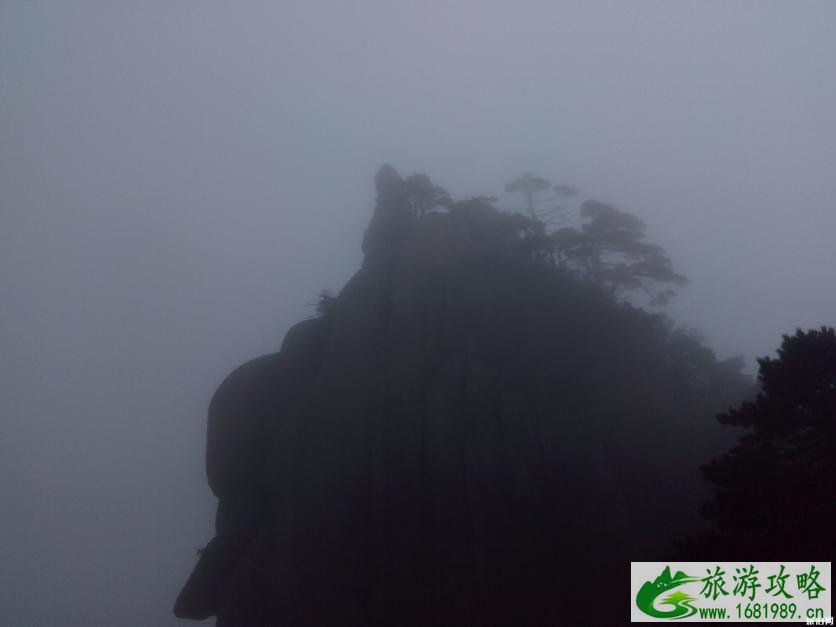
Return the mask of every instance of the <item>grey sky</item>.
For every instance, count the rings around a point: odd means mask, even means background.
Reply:
[[[0,497],[5,505],[0,528],[0,623],[7,625],[174,625],[169,609],[199,546],[211,536],[212,501],[203,477],[204,411],[214,387],[235,364],[275,348],[290,324],[310,314],[318,290],[339,288],[361,262],[359,243],[371,211],[373,172],[385,161],[405,172],[425,171],[456,196],[498,192],[525,168],[642,216],[692,284],[670,310],[681,323],[701,328],[720,356],[768,354],[794,328],[836,323],[836,3],[832,2],[423,2],[3,2],[0,7]]]

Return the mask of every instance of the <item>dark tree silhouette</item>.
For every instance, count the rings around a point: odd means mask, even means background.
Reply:
[[[419,217],[423,217],[428,212],[437,207],[442,207],[449,208],[451,201],[449,193],[442,188],[433,184],[429,176],[425,174],[413,174],[405,179],[403,183],[406,195],[413,210]]]
[[[336,309],[337,299],[329,290],[323,290],[319,293],[317,302],[315,304],[316,312],[317,316],[322,318],[331,317],[334,313]]]
[[[646,225],[637,216],[596,200],[587,200],[580,206],[580,217],[584,222],[580,228],[558,227],[566,223],[568,207],[561,202],[578,196],[578,189],[570,185],[557,185],[553,187],[547,179],[526,172],[504,187],[506,192],[522,194],[525,200],[525,212],[529,220],[526,227],[527,239],[526,243],[532,257],[542,261],[548,260],[553,264],[602,287],[613,296],[641,290],[648,296],[651,305],[665,305],[676,294],[672,286],[688,285],[688,279],[675,271],[663,248],[645,241]],[[555,194],[547,198],[542,195],[551,188]],[[542,204],[557,201],[556,205],[546,209]]]
[[[522,193],[526,204],[525,210],[531,219],[534,232],[544,234],[548,226],[560,221],[567,208],[559,202],[578,196],[578,190],[574,186],[561,184],[551,187],[551,183],[546,179],[527,172],[505,186],[506,193]],[[540,207],[543,203],[557,201],[557,205],[545,209]],[[550,189],[554,192],[552,196],[543,197],[542,193]]]
[[[598,201],[588,200],[581,206],[581,215],[586,221],[580,231],[569,228],[558,229],[550,238],[559,266],[572,260],[575,270],[587,279],[603,286],[612,294],[641,289],[647,293],[652,304],[666,304],[675,293],[671,285],[683,286],[688,284],[687,278],[675,272],[671,262],[662,247],[644,241],[646,227],[643,221],[634,215]]]
[[[589,261],[591,257],[590,251],[591,243],[585,235],[576,229],[565,227],[559,229],[550,235],[550,242],[554,256],[555,263],[560,267],[564,267],[568,262],[573,261],[577,264],[581,264],[586,274],[590,273]]]
[[[541,221],[542,216],[537,210],[536,206],[541,199],[538,195],[552,187],[549,181],[541,177],[533,175],[527,172],[505,186],[506,193],[521,193],[526,201],[526,208],[531,218],[536,221]]]
[[[836,501],[832,498],[836,481],[836,335],[833,328],[823,327],[818,330],[798,331],[792,336],[784,336],[777,358],[759,359],[761,392],[755,399],[716,417],[723,424],[744,427],[747,431],[733,449],[703,467],[704,477],[716,487],[714,498],[704,506],[703,515],[714,523],[715,529],[681,543],[680,551],[684,557],[696,559],[750,559],[764,560],[795,559],[823,559],[836,553]]]

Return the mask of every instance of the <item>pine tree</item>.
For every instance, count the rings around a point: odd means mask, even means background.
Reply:
[[[758,560],[803,559],[824,559],[836,553],[836,501],[832,498],[836,484],[836,334],[833,328],[823,327],[818,330],[798,331],[792,336],[785,335],[777,358],[760,358],[759,381],[762,389],[756,399],[717,417],[721,423],[748,429],[733,449],[702,467],[705,478],[715,486],[715,497],[704,506],[704,515],[716,526],[713,530],[685,542],[679,547],[684,558],[695,559],[713,558]]]

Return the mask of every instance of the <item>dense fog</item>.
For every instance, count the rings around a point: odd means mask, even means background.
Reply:
[[[7,625],[176,625],[171,605],[211,533],[216,500],[206,486],[204,463],[207,406],[214,389],[237,364],[277,349],[290,325],[313,315],[320,291],[337,293],[362,263],[361,243],[375,204],[374,173],[387,162],[405,175],[424,171],[456,198],[497,195],[499,209],[523,210],[521,199],[503,189],[525,170],[637,215],[647,224],[648,239],[663,246],[676,268],[692,281],[664,310],[684,327],[697,329],[720,359],[743,354],[748,374],[756,373],[756,358],[775,352],[785,332],[836,323],[836,176],[836,5],[828,2],[521,2],[404,2],[100,3],[76,1],[51,3],[4,2],[0,8],[0,492],[5,506],[0,528],[0,623]]]

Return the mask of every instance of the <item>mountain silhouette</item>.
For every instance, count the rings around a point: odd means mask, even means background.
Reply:
[[[595,612],[602,623],[624,621],[623,602],[601,603],[601,595],[627,587],[629,560],[663,559],[673,540],[696,523],[699,504],[707,495],[699,477],[698,464],[730,443],[712,416],[749,392],[750,381],[732,363],[718,361],[702,343],[663,317],[618,301],[598,287],[547,264],[532,252],[523,216],[500,212],[485,198],[446,203],[441,209],[415,211],[401,176],[389,165],[376,175],[377,204],[363,242],[364,264],[319,316],[295,325],[277,351],[236,368],[217,390],[209,409],[206,462],[209,485],[219,499],[215,536],[204,549],[174,608],[178,617],[200,619],[216,615],[218,627],[273,625],[554,625]]]

